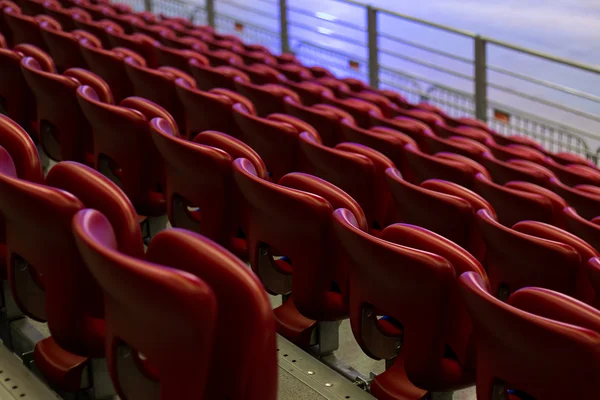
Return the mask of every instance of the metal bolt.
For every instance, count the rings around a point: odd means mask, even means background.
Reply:
[[[334,385],[331,383],[325,383],[325,386],[327,387],[331,387]]]
[[[310,375],[314,375],[315,374],[314,371],[309,370],[307,373]]]

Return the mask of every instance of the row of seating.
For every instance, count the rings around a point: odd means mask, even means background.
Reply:
[[[171,221],[183,218],[195,228],[213,227],[223,233],[219,240],[242,255],[248,250],[251,263],[269,292],[293,295],[276,313],[280,330],[302,342],[316,320],[334,320],[350,316],[355,336],[367,354],[379,358],[397,358],[393,366],[373,381],[372,392],[380,398],[394,398],[407,389],[423,394],[423,390],[447,390],[472,383],[474,363],[466,361],[473,348],[464,340],[470,338],[470,320],[458,295],[447,309],[445,293],[454,292],[459,284],[454,277],[471,270],[484,280],[466,274],[459,282],[480,294],[481,301],[489,305],[487,278],[492,282],[491,293],[504,299],[518,288],[530,285],[548,287],[594,302],[586,270],[594,271],[594,261],[585,267],[588,258],[598,255],[596,250],[558,228],[530,221],[507,227],[495,222],[494,208],[470,190],[452,183],[426,180],[430,178],[447,178],[474,188],[476,182],[490,182],[489,177],[503,181],[487,169],[466,159],[446,154],[429,155],[419,150],[422,136],[441,137],[431,134],[410,138],[410,126],[425,132],[436,130],[410,120],[375,116],[406,134],[371,127],[373,104],[333,96],[334,103],[354,116],[327,105],[312,107],[327,116],[333,129],[322,132],[367,131],[372,142],[390,143],[383,152],[396,151],[397,158],[388,158],[363,144],[331,142],[337,149],[319,143],[321,131],[289,116],[264,114],[258,118],[251,111],[267,101],[251,102],[229,92],[220,91],[231,100],[226,113],[217,114],[234,128],[226,130],[243,141],[215,132],[202,132],[194,139],[200,146],[177,136],[177,120],[149,102],[138,99],[124,99],[126,108],[138,110],[146,118],[137,141],[121,149],[140,149],[147,169],[162,160],[150,147],[141,147],[143,133],[149,130],[167,166],[164,186],[156,179],[149,197],[159,197],[159,189],[190,186],[201,178],[196,194],[219,193],[226,201],[198,204],[176,192],[166,196]],[[425,202],[405,201],[402,207],[381,208],[382,198],[374,195],[392,189],[392,182],[409,191],[455,201],[478,227],[468,238],[473,247],[460,247],[445,238],[407,224],[392,224],[394,211],[405,212],[409,219],[419,207],[422,215],[432,214]],[[99,162],[102,157],[96,157],[96,167],[124,183],[126,155],[116,159],[103,152],[114,140],[121,146],[130,125],[115,125],[96,88],[103,86],[86,75],[76,89],[77,99],[91,128],[93,144],[106,142],[106,147],[95,153],[113,158]],[[542,155],[568,163],[579,161],[582,166],[567,166],[574,176],[586,178],[586,189],[577,188],[577,193],[594,188],[588,185],[596,172],[586,162],[564,155]],[[530,198],[556,199],[529,181],[518,188],[535,192]],[[327,181],[294,172],[307,169],[339,185],[347,194]],[[93,119],[86,110],[90,103],[105,113]],[[465,139],[453,138],[458,148],[476,147]],[[180,78],[175,81],[178,89],[183,80],[193,87],[193,81],[174,71]],[[454,278],[447,280],[440,271],[443,262]],[[542,389],[513,382],[535,395]],[[509,242],[526,253],[506,253]],[[497,151],[505,150],[487,137],[483,141]],[[395,278],[390,265],[406,265]],[[348,84],[329,77],[330,84],[340,88]],[[363,183],[362,190],[350,191],[355,181]],[[382,273],[357,273],[372,270],[381,263]],[[294,103],[293,95],[286,91],[285,104]],[[521,164],[529,168],[523,176],[539,170],[529,164]],[[596,315],[582,304],[574,302],[590,316]],[[509,142],[523,154],[536,154]],[[420,298],[414,291],[432,286],[441,290],[424,289]],[[388,340],[377,340],[376,332],[383,332]],[[250,119],[258,129],[243,128]],[[356,112],[357,103],[368,112]],[[265,129],[280,122],[279,129]],[[465,132],[484,132],[470,127]],[[432,306],[437,312],[422,312]],[[217,218],[221,209],[227,217]],[[536,257],[540,250],[548,257]],[[591,322],[577,322],[589,328]],[[377,320],[377,315],[386,315],[386,319]],[[522,259],[515,266],[511,259]],[[556,271],[546,272],[551,265]]]

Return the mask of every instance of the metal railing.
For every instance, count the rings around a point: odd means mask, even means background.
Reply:
[[[600,123],[600,68],[528,49],[512,44],[350,0],[253,0],[124,0],[135,9],[186,17],[198,24],[209,24],[221,32],[235,34],[250,42],[263,44],[275,52],[292,52],[307,65],[315,64],[327,66],[336,74],[355,77],[367,81],[374,87],[395,89],[412,102],[425,102],[437,105],[453,116],[471,116],[486,121],[494,129],[503,134],[530,136],[552,151],[566,151],[579,154],[597,162],[600,149]],[[336,16],[318,10],[324,4],[336,3]],[[587,92],[594,87],[599,93]]]

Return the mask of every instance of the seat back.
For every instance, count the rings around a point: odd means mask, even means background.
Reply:
[[[158,65],[173,67],[190,74],[189,62],[193,57],[200,65],[208,66],[209,64],[208,60],[203,55],[191,50],[185,50],[175,49],[162,45],[155,45],[154,52],[155,50]]]
[[[557,179],[552,179],[550,182],[550,189],[561,197],[585,219],[590,220],[600,215],[600,195],[587,190],[583,190],[579,188],[567,186],[567,185]]]
[[[17,123],[4,115],[0,115],[0,145],[7,151],[11,158],[16,170],[16,176],[20,179],[36,183],[44,183],[44,177],[38,153],[36,147],[28,133]]]
[[[153,68],[157,68],[158,66],[156,55],[154,48],[158,45],[158,42],[144,34],[137,33],[130,35],[124,33],[122,29],[116,29],[113,27],[109,27],[105,29],[111,46],[107,48],[121,47],[129,49],[143,57],[148,67]]]
[[[378,106],[363,100],[355,98],[342,99],[330,96],[325,96],[324,103],[334,106],[347,112],[352,116],[359,127],[367,129],[371,127],[371,115],[382,116],[381,111]]]
[[[495,298],[480,275],[471,272],[463,274],[459,280],[461,293],[473,321],[477,345],[477,397],[482,400],[505,399],[513,397],[507,393],[510,389],[522,391],[535,398],[587,398],[597,392],[595,383],[600,377],[600,346],[600,316],[596,310],[559,293],[537,288],[522,289],[511,296],[507,304]],[[563,371],[560,379],[550,379],[558,370]],[[550,316],[559,313],[561,318]],[[513,363],[517,357],[521,362]]]
[[[341,122],[343,119],[347,120],[351,123],[355,123],[353,117],[348,113],[335,107],[323,104],[320,104],[309,107],[302,104],[291,97],[284,98],[284,109],[286,113],[302,120],[303,120],[315,128],[322,138],[324,145],[332,147],[342,141]]]
[[[257,114],[262,117],[266,117],[271,114],[276,113],[284,113],[284,98],[289,96],[293,98],[296,102],[300,102],[298,95],[290,89],[280,85],[272,84],[259,85],[248,82],[244,82],[236,78],[236,91],[251,101],[255,106]]]
[[[118,251],[114,232],[106,217],[97,211],[87,209],[77,214],[73,221],[73,228],[79,250],[91,275],[95,278],[102,290],[105,304],[107,361],[111,378],[120,397],[127,398],[184,398],[203,397],[211,365],[211,355],[214,344],[218,314],[216,297],[210,286],[197,276],[168,266],[155,264],[150,256],[147,261],[126,256]],[[196,245],[207,250],[212,247],[208,240],[198,239]],[[204,260],[198,255],[188,260],[189,264],[200,264]],[[180,244],[167,233],[165,240],[172,246]],[[160,243],[153,251],[158,259],[162,248]],[[122,357],[123,352],[128,352],[129,358]],[[181,346],[185,346],[186,352],[180,352]],[[147,332],[152,332],[151,339]],[[133,351],[126,351],[128,346]]]
[[[572,207],[568,207],[563,210],[565,221],[565,229],[584,240],[600,252],[600,225],[586,219],[579,215],[577,211]]]
[[[143,254],[139,225],[131,204],[119,189],[96,171],[77,163],[60,163],[53,168],[47,178],[48,187],[1,175],[0,180],[3,195],[0,201],[0,208],[5,220],[9,278],[13,296],[24,313],[34,318],[48,321],[50,330],[57,343],[66,350],[82,356],[100,357],[104,355],[104,335],[102,298],[96,284],[84,267],[74,243],[71,228],[71,219],[76,212],[86,206],[105,212],[114,224],[120,228],[118,237],[121,250],[138,256]]]
[[[250,82],[250,79],[246,74],[241,71],[229,66],[209,67],[191,60],[189,67],[194,78],[198,89],[207,91],[216,88],[223,88],[235,91],[236,87],[235,80],[240,79],[246,82]],[[211,65],[215,65],[214,64],[211,60]]]
[[[93,21],[87,13],[76,12],[73,18],[74,22],[77,29],[86,31],[98,38],[105,49],[110,49],[113,47],[107,33],[107,28],[116,29],[123,29],[114,22],[106,19],[97,21]]]
[[[88,68],[81,54],[79,43],[82,36],[75,32],[66,32],[58,28],[54,25],[45,21],[40,24],[40,32],[56,65],[58,71],[62,72],[70,68],[76,67],[81,68]]]
[[[468,188],[472,187],[474,174],[472,169],[469,165],[455,160],[448,160],[426,154],[420,151],[418,147],[412,144],[408,144],[404,147],[407,166],[411,173],[412,183],[419,184],[428,179],[440,179],[453,182]]]
[[[8,28],[10,29],[13,45],[20,44],[30,44],[39,48],[45,51],[49,51],[41,34],[39,26],[40,21],[40,17],[34,17],[23,14],[18,10],[11,7],[6,7],[3,11],[4,19]]]
[[[580,254],[572,246],[526,234],[500,224],[487,210],[479,210],[476,215],[479,229],[483,236],[486,246],[486,258],[484,262],[491,283],[491,293],[502,299],[506,299],[509,294],[523,287],[532,286],[543,287],[573,296],[577,296],[577,277],[581,262]]]
[[[138,213],[148,216],[157,216],[164,215],[166,208],[165,200],[162,191],[164,187],[164,164],[150,134],[149,122],[152,118],[159,117],[166,119],[175,126],[173,119],[163,108],[147,100],[134,97],[123,100],[119,106],[103,103],[94,90],[87,86],[81,86],[77,91],[77,99],[85,116],[91,125],[94,139],[94,164],[97,169],[117,182],[133,203]]]
[[[360,215],[362,229],[366,229],[366,220],[356,202],[338,188],[320,179],[303,174],[290,174],[281,179],[280,184],[272,183],[258,177],[252,163],[245,159],[236,159],[233,164],[235,181],[241,193],[244,203],[244,229],[248,242],[251,266],[270,293],[277,294],[293,293],[295,303],[299,311],[308,318],[319,320],[335,320],[347,317],[347,304],[345,300],[347,280],[347,272],[341,264],[331,236],[331,214],[334,206],[350,207]]]
[[[568,206],[567,202],[560,196],[549,189],[528,182],[512,181],[504,185],[506,188],[515,189],[521,191],[528,192],[541,195],[547,198],[550,202],[552,206],[552,213],[553,215],[551,223],[553,225],[562,228],[564,227],[564,218],[563,209]]]
[[[488,201],[496,212],[499,222],[506,226],[510,227],[516,223],[525,220],[533,220],[550,223],[554,222],[553,203],[544,195],[500,185],[492,181],[481,174],[477,174],[475,178],[473,189],[478,194]]]
[[[148,249],[148,259],[157,263],[170,266],[197,276],[211,287],[217,298],[217,328],[212,360],[205,398],[210,399],[221,398],[259,400],[277,400],[277,359],[275,325],[271,304],[258,278],[249,270],[243,262],[220,246],[201,236],[180,230],[171,230],[158,234]],[[232,383],[223,387],[224,377]],[[232,357],[238,361],[235,366],[230,365]]]
[[[88,71],[77,69],[70,69],[62,75],[44,71],[37,60],[32,57],[26,57],[20,62],[23,75],[36,100],[37,108],[37,118],[42,144],[49,157],[58,160],[71,160],[81,162],[86,162],[86,152],[91,152],[91,134],[86,120],[82,114],[76,98],[75,90],[82,84],[91,85],[104,101],[112,102],[112,94],[106,82],[96,75]]]
[[[533,183],[544,187],[548,187],[548,176],[541,171],[511,162],[507,162],[497,159],[491,153],[484,153],[481,159],[481,163],[489,172],[495,182],[501,185],[511,181],[521,181]]]
[[[557,178],[566,185],[571,186],[585,184],[589,185],[600,186],[600,172],[598,169],[588,165],[576,164],[563,165],[553,160],[552,158],[548,157],[545,164],[546,167],[556,174]]]

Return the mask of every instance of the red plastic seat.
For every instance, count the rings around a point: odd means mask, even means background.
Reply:
[[[600,215],[600,193],[594,193],[591,191],[576,187],[570,187],[557,179],[552,179],[550,182],[550,189],[561,197],[584,218],[590,220]]]
[[[131,81],[135,95],[151,101],[159,105],[171,114],[177,123],[180,130],[184,132],[186,128],[185,123],[185,113],[176,91],[175,80],[179,78],[184,79],[191,85],[195,84],[193,78],[183,72],[171,67],[160,67],[156,69],[148,67],[138,59],[130,57],[125,59],[125,69]]]
[[[344,99],[348,98],[351,94],[351,90],[349,86],[344,82],[336,78],[328,71],[321,67],[310,67],[312,74],[317,77],[314,81],[318,84],[326,87],[330,89],[334,93],[335,97],[340,99]]]
[[[600,309],[600,258],[596,257],[588,260],[587,267],[588,276],[591,283],[594,288],[595,292],[595,299],[593,305],[597,308],[595,309]]]
[[[487,145],[487,143],[494,144],[492,135],[485,131],[480,129],[468,126],[462,126],[454,127],[446,125],[442,119],[432,126],[432,128],[436,134],[443,138],[449,138],[455,136],[464,137]]]
[[[48,15],[58,22],[62,28],[66,32],[70,32],[77,29],[73,19],[76,13],[86,12],[81,9],[76,7],[64,8],[56,2],[51,0],[45,2],[44,5],[45,9],[44,14]]]
[[[431,129],[424,123],[414,119],[403,117],[398,117],[390,119],[373,114],[371,114],[371,125],[374,127],[386,127],[392,129],[409,136],[416,142],[419,147],[426,148],[426,137],[433,135]]]
[[[192,50],[195,46],[200,46],[197,50],[202,49],[208,52],[208,46],[198,38],[187,36],[179,37],[174,31],[158,25],[154,25],[143,29],[137,28],[141,33],[145,33],[151,36],[153,35],[146,33],[152,27],[155,31],[155,33],[159,33],[159,37],[153,37],[164,45],[174,49],[183,50]]]
[[[90,86],[81,86],[77,91],[77,99],[85,116],[91,125],[94,141],[94,167],[116,181],[134,205],[138,213],[145,216],[161,216],[166,214],[166,205],[163,190],[165,181],[163,160],[152,139],[149,125],[152,119],[158,117],[168,120],[175,126],[175,122],[168,112],[156,104],[142,98],[132,97],[123,100],[118,106],[104,102]]]
[[[556,153],[546,152],[545,154],[556,162],[565,166],[572,164],[579,164],[587,166],[594,168],[598,168],[593,162],[578,155],[571,153],[562,152]]]
[[[196,81],[198,89],[207,91],[214,88],[223,88],[235,91],[236,87],[235,80],[240,80],[244,82],[250,82],[250,78],[246,74],[239,70],[232,67],[226,66],[211,67],[202,65],[196,62],[192,59],[189,66],[192,75]]]
[[[305,81],[299,83],[289,80],[284,84],[296,93],[297,93],[300,99],[301,103],[306,106],[310,106],[322,103],[325,96],[329,95],[330,89],[320,85],[313,82]]]
[[[269,84],[259,85],[238,79],[235,79],[236,91],[251,101],[255,106],[257,114],[262,117],[266,117],[271,114],[276,113],[284,113],[284,99],[287,97],[291,97],[295,102],[299,103],[300,99],[298,95],[290,89],[287,88],[281,85],[273,84]]]
[[[74,15],[73,19],[75,25],[78,29],[86,31],[98,38],[101,42],[103,48],[109,49],[112,47],[107,30],[109,28],[116,30],[123,30],[120,26],[114,22],[107,19],[97,21],[93,21],[90,16],[90,15],[83,11],[77,11]]]
[[[600,224],[596,222],[588,220],[579,215],[575,209],[571,207],[568,207],[563,210],[565,222],[565,229],[584,240],[600,252]]]
[[[562,197],[548,189],[528,182],[513,181],[503,185],[508,188],[541,195],[547,198],[551,202],[553,216],[551,224],[562,229],[564,226],[564,220],[563,209],[569,206],[567,202]]]
[[[206,259],[206,254],[213,254],[220,250],[205,239],[194,237],[175,231],[162,234],[161,240],[154,241],[146,261],[126,256],[118,251],[115,245],[115,233],[105,216],[94,210],[84,210],[76,215],[73,224],[78,246],[89,270],[104,294],[105,301],[107,361],[111,378],[119,396],[123,398],[202,398],[207,386],[211,365],[211,351],[215,343],[218,319],[218,308],[215,292],[199,277],[186,271],[204,269],[202,264],[217,263]],[[163,253],[175,250],[181,255],[185,253],[189,257],[187,265],[180,265],[173,255],[167,260],[163,261]],[[217,260],[224,260],[223,254],[219,254]],[[152,340],[148,340],[148,332],[152,332]],[[186,351],[180,352],[181,346],[185,346]],[[130,354],[127,358],[123,356],[124,351]],[[159,260],[168,264],[158,265]],[[183,271],[172,267],[184,267]]]
[[[350,316],[353,333],[359,344],[368,356],[377,359],[389,359],[396,358],[392,366],[374,379],[371,385],[371,393],[378,399],[390,399],[421,398],[429,391],[446,391],[468,386],[474,379],[473,354],[470,341],[471,327],[468,317],[458,298],[455,276],[463,272],[472,271],[485,276],[485,271],[473,257],[454,243],[425,229],[411,225],[395,224],[384,229],[379,239],[360,230],[353,214],[347,210],[339,209],[334,212],[334,231],[350,260]]]
[[[490,151],[488,147],[472,139],[461,136],[452,136],[448,138],[443,138],[433,134],[427,134],[423,136],[422,143],[423,143],[422,147],[430,154],[435,154],[440,152],[455,153],[472,159],[479,162],[483,156],[483,154]]]
[[[359,127],[367,129],[371,127],[371,115],[379,116],[383,116],[379,107],[369,102],[355,98],[342,99],[325,95],[324,103],[327,104],[332,105],[345,111],[352,115],[356,123]]]
[[[106,30],[110,44],[109,48],[121,47],[126,48],[140,55],[145,61],[145,65],[151,68],[156,68],[159,66],[155,51],[155,47],[159,45],[157,41],[143,34],[137,33],[130,35],[123,33],[122,30],[109,27]]]
[[[593,398],[597,392],[596,382],[600,379],[600,313],[591,307],[562,294],[539,288],[525,288],[514,293],[508,300],[508,304],[494,298],[494,291],[490,292],[485,281],[477,273],[466,273],[459,278],[461,294],[472,318],[477,346],[477,398],[482,400],[511,399],[508,390],[519,390],[537,399]]]
[[[275,84],[284,84],[287,80],[284,75],[275,69],[267,65],[261,64],[253,64],[248,66],[235,59],[231,60],[231,66],[235,67],[246,74],[254,85]]]
[[[474,169],[467,164],[462,162],[429,155],[420,151],[418,147],[412,144],[408,144],[404,147],[407,166],[411,173],[412,183],[419,184],[428,179],[440,179],[453,182],[468,188],[472,187],[475,173]]]
[[[519,224],[514,228],[503,226],[488,212],[480,209],[477,213],[477,222],[486,244],[486,258],[484,263],[491,283],[491,293],[502,299],[506,299],[510,293],[527,286],[538,286],[561,292],[571,296],[578,297],[577,278],[581,274],[582,262],[580,254],[573,246],[520,232],[516,228]]]
[[[81,111],[76,98],[76,89],[82,84],[92,86],[103,101],[111,103],[113,100],[109,85],[96,75],[86,70],[75,68],[67,70],[63,75],[45,71],[35,57],[25,57],[21,62],[22,73],[36,100],[37,108],[37,118],[42,146],[49,157],[55,160],[69,160],[90,163],[87,155],[92,153],[92,143],[90,130],[86,120]]]
[[[318,104],[311,106],[304,105],[296,100],[294,97],[284,97],[284,109],[286,113],[302,120],[314,127],[321,136],[324,145],[332,147],[342,141],[341,124],[341,120],[346,120],[350,123],[354,123],[354,118],[348,113],[336,107],[323,104]]]
[[[473,186],[474,191],[488,201],[492,206],[496,212],[498,221],[509,228],[518,222],[525,220],[532,220],[551,223],[557,220],[553,202],[548,197],[543,194],[519,188],[512,187],[508,184],[503,186],[498,184],[481,174],[477,174]]]
[[[318,85],[311,82],[307,82],[313,79],[313,75],[309,69],[301,65],[294,63],[286,63],[284,64],[276,64],[272,66],[284,75],[285,75],[288,80],[299,84],[299,87],[313,88]],[[327,89],[322,87],[320,88]]]
[[[424,181],[421,185],[414,185],[403,179],[398,170],[389,168],[386,172],[387,180],[394,203],[397,221],[423,227],[452,241],[468,251],[479,260],[483,260],[484,248],[480,235],[475,224],[475,213],[480,209],[484,209],[495,215],[495,211],[489,203],[474,192],[454,183],[436,179]]]
[[[506,146],[500,145],[491,139],[486,141],[485,144],[490,150],[494,157],[503,161],[508,161],[514,159],[519,159],[528,160],[539,164],[543,164],[546,157],[546,155],[540,151],[533,149],[530,147],[522,145],[511,144]]]
[[[555,161],[551,158],[547,156],[545,166],[555,173],[558,179],[565,184],[569,186],[573,186],[582,184],[600,186],[600,171],[596,168],[587,165],[575,164],[563,165]]]
[[[46,72],[54,72],[55,68],[52,60],[48,55],[38,48],[30,45],[22,44],[15,46],[14,50],[0,49],[0,108],[2,108],[4,113],[28,131],[35,140],[38,141],[37,129],[33,125],[36,121],[36,110],[35,99],[21,72],[21,60],[26,56],[35,57]]]
[[[41,34],[39,26],[40,22],[45,21],[58,25],[60,27],[58,23],[51,18],[46,16],[38,16],[34,17],[19,13],[20,11],[10,7],[6,7],[3,11],[3,15],[7,26],[11,33],[11,37],[13,45],[20,44],[31,44],[45,51],[49,51]]]
[[[116,102],[118,102],[125,98],[133,95],[133,86],[129,77],[125,69],[124,59],[128,57],[134,57],[138,59],[141,64],[144,58],[126,49],[118,48],[111,50],[102,49],[100,41],[95,42],[84,37],[80,42],[80,47],[81,53],[90,70],[106,81],[110,87]]]
[[[544,187],[548,187],[548,182],[553,175],[550,171],[536,164],[530,165],[525,162],[504,161],[497,159],[490,153],[484,153],[480,161],[483,166],[488,170],[495,182],[502,185],[510,181],[523,181],[533,183]]]
[[[258,153],[265,162],[270,177],[275,183],[289,172],[298,171],[299,163],[299,134],[305,131],[318,138],[313,128],[308,126],[303,130],[289,123],[286,119],[280,119],[275,115],[265,119],[255,115],[242,104],[236,103],[233,107],[233,112],[235,119],[242,133],[241,139]]]
[[[63,31],[57,24],[52,24],[42,20],[40,27],[41,34],[47,46],[56,66],[58,71],[62,72],[70,68],[87,68],[87,64],[83,58],[80,49],[79,41],[83,38],[87,38],[89,34],[81,31],[67,32]]]
[[[200,64],[204,66],[209,66],[209,62],[206,57],[193,50],[183,50],[175,49],[159,44],[154,48],[158,65],[174,67],[184,72],[189,73],[191,72],[189,65],[190,60],[193,59]]]
[[[285,294],[291,291],[298,310],[305,317],[320,321],[337,320],[347,317],[347,274],[331,233],[331,214],[336,207],[351,208],[358,216],[360,229],[367,230],[367,224],[361,209],[351,197],[332,184],[310,175],[297,173],[288,174],[276,184],[260,178],[249,159],[238,159],[233,162],[234,178],[244,201],[244,229],[247,239],[252,269],[262,281],[267,291],[273,294]],[[285,258],[274,259],[277,255]]]
[[[230,249],[236,254],[247,256],[247,245],[243,239],[239,239],[237,234],[241,226],[239,211],[240,203],[233,181],[231,164],[235,158],[243,157],[251,160],[260,178],[267,179],[266,168],[258,155],[245,144],[228,135],[212,131],[199,134],[194,143],[175,136],[167,121],[160,119],[156,119],[151,122],[152,135],[158,149],[165,161],[167,211],[172,226],[184,228],[204,235]]]

